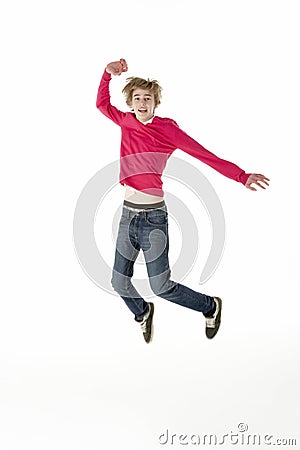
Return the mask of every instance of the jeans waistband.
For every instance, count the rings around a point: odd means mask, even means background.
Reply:
[[[165,203],[163,199],[163,201],[152,204],[143,204],[139,205],[131,203],[125,200],[124,199],[123,207],[125,207],[125,208],[136,212],[140,211],[144,211],[156,209],[165,207]]]

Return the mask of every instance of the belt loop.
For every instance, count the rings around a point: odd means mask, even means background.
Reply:
[[[124,207],[124,204],[122,210],[122,215],[127,219],[131,218],[130,217],[130,212],[128,208]]]

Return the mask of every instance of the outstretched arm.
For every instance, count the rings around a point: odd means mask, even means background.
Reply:
[[[254,174],[250,174],[245,184],[245,187],[253,191],[257,191],[257,189],[251,185],[254,184],[258,186],[263,189],[267,189],[266,188],[263,184],[267,185],[265,186],[269,186],[268,180],[269,181],[270,181],[268,178],[261,174],[260,174],[252,173]]]
[[[195,157],[213,168],[222,174],[245,185],[245,187],[253,191],[257,189],[251,185],[254,184],[265,190],[265,185],[268,186],[269,179],[263,175],[254,173],[251,174],[247,173],[235,164],[220,158],[206,149],[182,130],[178,126],[174,121],[173,123],[171,136],[175,147],[179,148],[194,157]]]
[[[211,167],[223,175],[245,185],[251,174],[244,173],[246,172],[235,164],[229,161],[220,158],[216,155],[205,148],[199,143],[182,130],[179,127],[174,121],[173,123],[170,135],[175,147],[180,149],[203,162]]]

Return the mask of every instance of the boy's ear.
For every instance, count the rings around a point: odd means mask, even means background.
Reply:
[[[131,100],[130,104],[129,102],[128,105],[130,109],[131,112],[135,112],[134,111],[133,105]]]

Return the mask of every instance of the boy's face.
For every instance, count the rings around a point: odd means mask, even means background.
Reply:
[[[155,106],[154,94],[150,90],[146,90],[138,88],[133,91],[132,100],[132,107],[134,111],[136,118],[141,122],[145,122],[149,120],[154,116]]]

